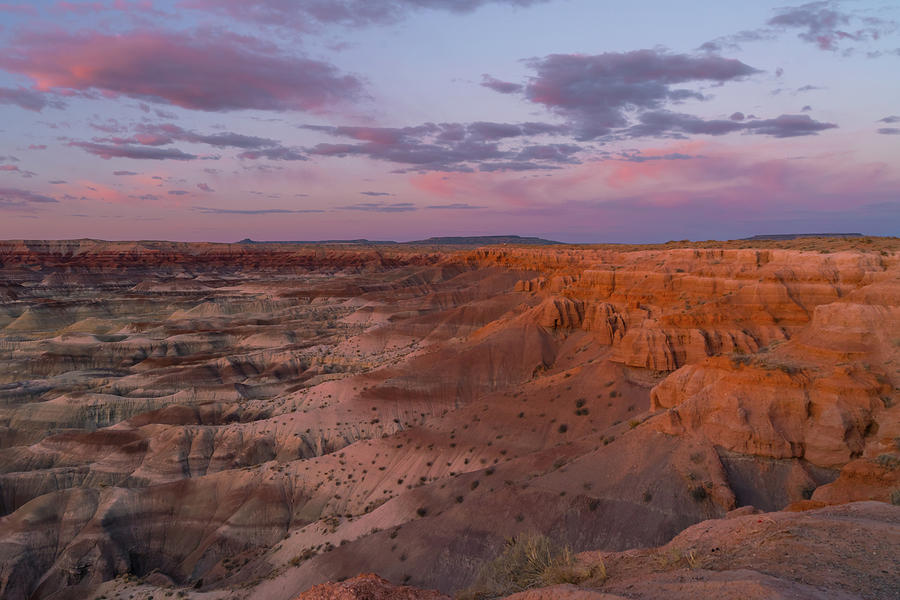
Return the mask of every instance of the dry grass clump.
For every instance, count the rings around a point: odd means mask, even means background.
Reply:
[[[706,561],[696,550],[692,549],[683,550],[678,548],[670,548],[666,550],[659,549],[656,554],[657,567],[661,570],[665,571],[678,569],[686,567],[692,569],[704,568]]]
[[[473,586],[457,594],[457,600],[482,600],[504,596],[534,588],[565,583],[576,584],[595,579],[598,583],[606,579],[605,565],[601,564],[586,566],[578,564],[571,548],[556,545],[543,535],[531,534],[517,536],[508,540],[502,553],[496,558],[482,567]]]

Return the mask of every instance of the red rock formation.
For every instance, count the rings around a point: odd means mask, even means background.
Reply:
[[[900,402],[898,397],[900,265],[895,241],[800,242],[741,249],[740,243],[652,247],[509,247],[447,252],[432,249],[83,242],[0,242],[0,597],[83,597],[150,592],[166,586],[223,595],[247,587],[252,596],[289,600],[312,585],[374,571],[390,579],[449,592],[464,586],[509,537],[528,530],[547,532],[578,550],[624,550],[662,545],[687,527],[750,503],[769,511],[812,497],[806,508],[855,500],[892,500],[900,483]],[[566,588],[527,592],[526,596],[605,594],[704,594],[731,586],[751,597],[814,594],[798,578],[753,574],[751,558],[727,573],[705,573],[696,587],[664,574],[603,591]],[[320,593],[357,593],[351,581]],[[357,592],[382,589],[387,584],[368,578]],[[830,521],[822,539],[847,533]]]

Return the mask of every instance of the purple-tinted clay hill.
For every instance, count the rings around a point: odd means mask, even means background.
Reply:
[[[0,241],[0,599],[148,599],[394,600],[509,597],[518,600],[693,599],[892,599],[900,592],[900,240],[865,238],[756,240],[636,246],[532,246],[452,247],[65,241]]]

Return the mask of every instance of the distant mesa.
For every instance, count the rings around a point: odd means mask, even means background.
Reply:
[[[564,243],[535,237],[523,237],[515,235],[503,235],[501,236],[435,237],[407,242],[362,239],[342,240],[279,241],[258,241],[246,238],[237,243],[242,244],[336,244],[359,245],[428,245],[451,246],[477,246],[507,244],[528,245],[559,245]]]
[[[246,238],[236,243],[241,244],[331,244],[362,245],[371,245],[375,244],[384,245],[395,245],[399,242],[391,241],[377,241],[365,239],[338,239],[316,240],[305,240],[261,241]]]
[[[791,240],[803,238],[856,238],[865,237],[860,233],[790,233],[788,234],[769,234],[757,235],[742,239],[751,241],[768,240]]]
[[[458,245],[473,246],[506,244],[533,245],[559,245],[563,243],[561,242],[534,237],[523,237],[515,235],[508,235],[504,236],[482,236],[460,237],[433,237],[422,240],[407,242],[405,244],[414,245]]]

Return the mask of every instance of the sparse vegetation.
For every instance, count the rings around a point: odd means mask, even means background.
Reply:
[[[578,564],[571,549],[557,545],[545,536],[532,534],[518,536],[508,540],[501,554],[480,569],[475,585],[457,595],[457,600],[484,600],[508,595],[529,589],[563,583],[579,584],[589,580],[595,580],[599,583],[606,579],[606,568],[602,563],[588,566]]]
[[[660,550],[656,556],[657,567],[663,570],[670,570],[684,568],[696,569],[703,568],[705,562],[700,554],[694,549],[683,550],[678,548],[670,548],[664,551]]]
[[[701,502],[707,499],[709,495],[707,489],[702,485],[697,485],[691,489],[690,493],[692,498],[697,502]]]
[[[900,468],[900,456],[893,454],[882,454],[874,459],[874,462],[881,466],[891,470],[894,470]]]

